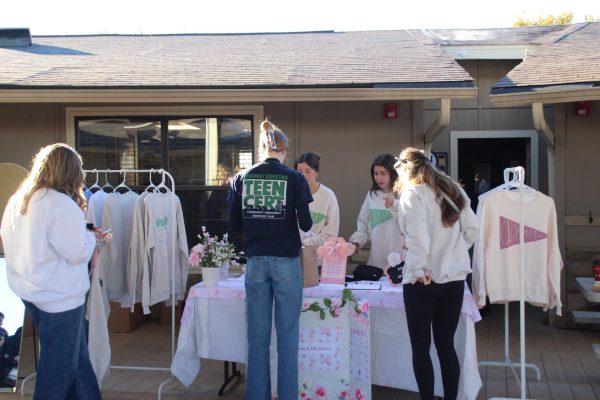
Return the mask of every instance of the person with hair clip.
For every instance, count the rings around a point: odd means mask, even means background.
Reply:
[[[303,246],[321,246],[329,237],[337,237],[339,234],[339,208],[336,196],[332,190],[318,181],[320,156],[313,152],[305,152],[298,157],[294,164],[294,168],[304,176],[308,183],[314,201],[310,203],[309,207],[313,224],[309,232],[304,233],[300,232]]]
[[[41,349],[36,378],[34,399],[100,399],[101,395],[97,380],[91,365],[84,331],[84,307],[85,297],[90,285],[87,265],[96,246],[96,234],[87,230],[84,214],[86,203],[82,190],[84,179],[81,156],[67,144],[58,143],[42,148],[34,158],[31,170],[15,194],[11,197],[3,215],[0,233],[4,246],[9,286],[23,301],[38,329]]]
[[[243,230],[247,260],[245,283],[247,315],[248,360],[247,365],[246,398],[254,400],[271,400],[270,363],[269,351],[271,336],[273,307],[275,311],[274,319],[277,335],[277,399],[282,400],[298,399],[298,370],[299,324],[302,302],[302,274],[300,262],[301,241],[298,226],[305,232],[311,230],[312,222],[308,204],[313,201],[307,181],[300,173],[284,165],[289,142],[284,132],[266,119],[261,125],[259,144],[260,162],[237,174],[232,181],[228,197],[230,226],[233,231]]]
[[[445,400],[456,400],[459,384],[460,368],[454,345],[454,337],[461,311],[466,277],[471,271],[468,251],[475,239],[478,229],[478,220],[469,205],[468,195],[450,178],[436,169],[423,151],[409,147],[401,152],[395,165],[400,176],[394,190],[400,194],[399,219],[400,228],[405,236],[407,252],[403,273],[403,292],[408,329],[411,342],[413,367],[421,399],[434,400],[434,373],[430,353],[432,331],[441,369]]]
[[[373,161],[370,169],[372,181],[372,185],[363,203],[357,219],[357,230],[350,236],[349,241],[355,245],[356,253],[370,240],[371,248],[367,263],[368,265],[377,267],[383,270],[387,263],[388,255],[393,252],[403,254],[404,244],[397,220],[398,206],[398,200],[392,189],[399,175],[394,168],[395,157],[390,154],[380,154]]]

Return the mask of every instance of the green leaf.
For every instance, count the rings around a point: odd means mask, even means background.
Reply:
[[[312,311],[318,311],[322,310],[318,303],[317,302],[313,302],[310,306],[309,309]]]
[[[324,311],[322,309],[320,312],[320,319],[323,320],[324,320],[326,315]]]
[[[330,306],[331,308],[332,301],[328,298],[324,298],[323,301],[324,305],[329,308]]]

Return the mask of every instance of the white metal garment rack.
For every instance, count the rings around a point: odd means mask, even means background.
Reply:
[[[175,295],[175,257],[177,249],[177,228],[175,222],[173,225],[173,246],[171,268],[171,361],[173,360],[175,352],[175,306],[176,302]],[[162,178],[161,185],[165,185],[165,177],[169,178],[172,194],[175,195],[175,184],[173,176],[164,169],[122,169],[116,170],[106,169],[104,170],[94,169],[92,170],[85,170],[86,173],[147,173],[151,174],[156,173],[160,174]],[[119,365],[110,365],[111,369],[141,370],[148,371],[171,371],[170,367],[121,366]],[[161,399],[163,387],[175,378],[171,373],[171,376],[160,384],[158,391],[158,399]],[[21,386],[21,396],[24,396],[24,388],[26,381],[37,375],[34,373],[24,379]],[[176,215],[174,195],[171,199],[171,216]]]
[[[541,380],[541,374],[539,368],[533,364],[529,364],[525,362],[525,321],[524,290],[525,276],[524,272],[525,266],[524,230],[523,211],[523,196],[525,189],[525,171],[523,167],[520,166],[512,168],[508,168],[504,170],[504,176],[505,184],[517,183],[519,194],[519,240],[520,260],[519,264],[520,274],[520,363],[511,363],[509,351],[509,303],[505,304],[505,343],[504,354],[505,360],[502,362],[491,362],[487,361],[479,362],[478,366],[495,366],[510,367],[520,387],[520,400],[526,400],[527,381],[525,372],[527,367],[535,370],[537,374],[537,381]],[[513,398],[504,398],[494,397],[489,400],[518,400]],[[520,366],[520,380],[515,370],[515,366]],[[509,181],[509,177],[512,172],[513,180]]]

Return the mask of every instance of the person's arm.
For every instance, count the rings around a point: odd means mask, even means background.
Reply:
[[[299,228],[306,233],[311,229],[313,223],[309,208],[309,205],[313,200],[308,184],[304,176],[296,171],[297,181],[294,207],[295,205]]]
[[[461,188],[461,192],[465,200],[465,206],[461,212],[459,219],[459,224],[463,237],[467,244],[467,247],[470,248],[473,244],[477,237],[479,229],[479,220],[473,211],[470,205],[470,199],[466,194]]]
[[[313,223],[312,218],[310,212],[308,203],[299,205],[296,209],[297,213],[297,217],[299,226],[302,231],[307,232],[311,229]]]
[[[87,230],[83,211],[77,206],[75,202],[69,199],[64,199],[61,203],[57,204],[48,227],[48,240],[58,255],[66,260],[71,264],[81,264],[89,261],[95,248],[96,242],[95,234]]]
[[[370,238],[369,229],[369,210],[368,205],[370,193],[367,193],[367,196],[364,201],[361,207],[357,220],[357,230],[349,237],[349,242],[358,244],[359,248],[360,247],[364,246]]]
[[[228,198],[227,200],[229,208],[229,224],[230,228],[233,232],[241,230],[243,226],[242,216],[242,212],[241,195],[236,190],[236,184],[240,178],[237,175],[232,181],[228,194]]]

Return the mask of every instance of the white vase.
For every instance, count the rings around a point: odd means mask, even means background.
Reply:
[[[219,281],[227,281],[228,279],[230,263],[228,262],[224,262],[219,268],[220,273],[219,276]]]
[[[220,268],[214,267],[203,267],[201,268],[202,272],[202,278],[205,286],[209,287],[213,287],[218,286],[218,283],[220,275]]]

